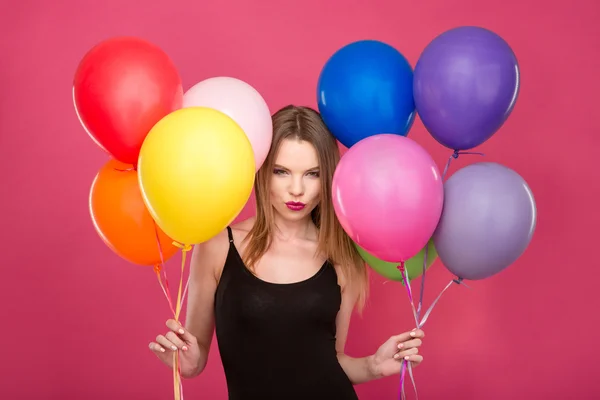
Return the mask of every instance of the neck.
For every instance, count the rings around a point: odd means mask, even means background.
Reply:
[[[294,239],[307,239],[313,237],[316,233],[316,227],[311,219],[310,215],[300,220],[294,221],[287,220],[283,218],[277,213],[274,214],[275,231],[274,233],[277,238],[286,241]]]

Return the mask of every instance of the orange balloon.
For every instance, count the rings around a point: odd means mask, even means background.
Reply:
[[[100,169],[93,182],[90,190],[89,203],[91,217],[96,230],[106,245],[122,258],[132,263],[144,266],[154,266],[161,263],[161,259],[157,239],[157,233],[165,262],[180,249],[172,244],[173,240],[166,235],[156,224],[144,204],[138,182],[137,171],[130,165],[111,159]]]

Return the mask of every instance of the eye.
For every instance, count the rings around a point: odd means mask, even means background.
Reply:
[[[273,172],[276,175],[283,175],[287,173],[285,170],[277,168],[275,168]]]
[[[309,176],[318,178],[320,176],[318,171],[311,171],[313,172],[308,172],[307,175]]]

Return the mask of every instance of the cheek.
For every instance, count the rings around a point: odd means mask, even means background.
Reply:
[[[285,180],[280,178],[281,177],[273,177],[275,178],[271,179],[270,186],[270,191],[271,197],[276,198],[277,198],[281,197],[283,192],[285,189]]]
[[[319,200],[321,189],[321,185],[320,181],[315,179],[310,181],[306,183],[305,195],[306,195],[308,201],[312,201]]]

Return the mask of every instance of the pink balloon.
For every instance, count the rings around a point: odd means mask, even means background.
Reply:
[[[238,215],[231,224],[232,225],[239,223],[256,215],[256,199],[255,192],[256,191],[252,190],[251,195],[241,212]]]
[[[376,257],[389,262],[400,262],[410,259],[423,249],[433,234],[441,217],[444,195],[442,179],[439,170],[431,157],[425,149],[411,139],[396,134],[381,134],[365,138],[351,147],[342,158],[334,174],[332,189],[334,210],[344,229],[357,244]]]
[[[272,123],[270,110],[260,93],[247,83],[238,79],[230,77],[213,77],[200,82],[193,86],[184,94],[183,107],[201,106],[215,109],[224,113],[237,122],[246,134],[253,148],[255,158],[256,172],[261,167],[268,153],[272,139]]]

